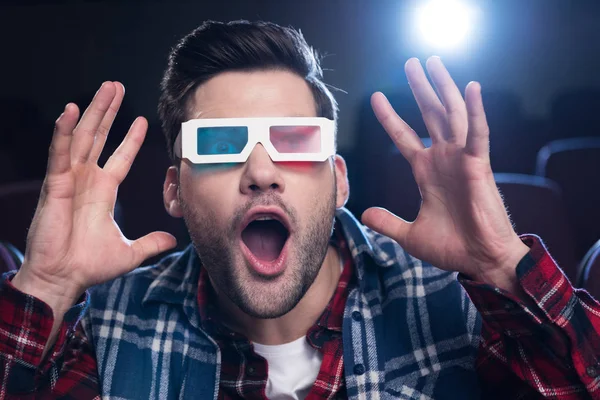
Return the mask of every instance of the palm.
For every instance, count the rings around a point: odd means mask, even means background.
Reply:
[[[104,146],[108,132],[123,98],[123,87],[109,82],[100,89],[85,114],[77,124],[79,113],[76,106],[69,104],[58,121],[52,142],[47,172],[39,202],[29,233],[23,266],[15,278],[29,282],[39,282],[64,290],[65,297],[76,296],[92,285],[112,279],[133,269],[145,259],[173,247],[176,243],[172,236],[163,232],[154,232],[132,242],[123,236],[113,217],[118,186],[123,181],[143,141],[147,127],[146,121],[142,117],[136,120],[122,143],[102,168],[96,164]]]
[[[432,147],[425,148],[419,138],[397,115],[382,95],[373,95],[373,108],[378,118],[399,149],[409,162],[424,201],[414,223],[408,223],[381,209],[368,209],[362,217],[365,224],[382,233],[395,239],[411,254],[444,269],[472,274],[481,273],[480,269],[497,263],[519,240],[513,229],[495,184],[489,161],[488,146],[488,132],[479,91],[475,84],[467,87],[466,104],[447,72],[438,60],[431,61],[430,72],[444,102],[441,103],[416,60],[410,60],[407,64],[407,76],[420,107],[432,139]]]
[[[59,223],[58,218],[68,221],[72,219],[71,229],[56,230],[53,239],[57,244],[54,248],[64,250],[57,254],[56,273],[70,279],[93,284],[109,280],[127,271],[135,258],[130,242],[123,236],[113,217],[118,183],[115,179],[96,165],[82,165],[59,178],[66,180],[65,188],[72,192],[72,196],[64,197],[57,193],[55,197],[48,199],[48,204],[52,202],[56,213],[47,217],[57,220],[49,222]],[[86,260],[86,267],[71,272],[70,267],[77,260]]]

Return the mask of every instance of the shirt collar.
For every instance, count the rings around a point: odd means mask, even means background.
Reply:
[[[143,303],[155,301],[177,304],[184,304],[189,296],[197,292],[198,277],[200,269],[200,262],[193,246],[191,244],[182,251],[173,253],[161,260],[159,263],[152,267],[155,277],[149,286],[143,299]]]
[[[335,239],[333,244],[338,250],[342,265],[342,272],[339,279],[337,287],[330,301],[316,323],[319,327],[338,332],[342,332],[343,320],[344,312],[348,294],[354,284],[354,263],[345,238],[339,229],[334,236]],[[339,220],[335,227],[340,225]]]
[[[364,264],[364,257],[368,256],[378,265],[384,267],[390,266],[396,261],[391,259],[388,251],[385,247],[389,245],[398,245],[387,237],[378,234],[369,228],[361,224],[351,212],[345,208],[341,208],[336,210],[336,217],[340,222],[354,262],[360,266]],[[363,268],[358,268],[359,278]]]

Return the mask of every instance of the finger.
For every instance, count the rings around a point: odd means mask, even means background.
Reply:
[[[138,117],[133,123],[124,140],[106,162],[104,169],[106,171],[116,178],[119,183],[123,181],[128,173],[137,154],[143,143],[148,125],[146,119],[142,117]]]
[[[97,162],[101,154],[107,139],[110,130],[116,116],[122,103],[125,92],[124,86],[119,82],[113,82],[115,86],[115,96],[112,101],[97,130],[95,140],[89,156],[89,161],[93,162]]]
[[[132,248],[134,252],[134,263],[136,267],[143,263],[147,259],[154,256],[171,249],[175,247],[177,244],[176,238],[172,235],[166,232],[156,231],[142,237],[132,242]]]
[[[443,141],[448,129],[446,118],[446,112],[443,105],[429,82],[421,65],[419,60],[415,58],[410,58],[405,65],[405,72],[413,94],[416,100],[433,143]]]
[[[73,133],[73,141],[71,151],[72,163],[82,163],[87,161],[96,136],[98,128],[112,102],[115,95],[115,85],[111,82],[104,82],[97,93],[89,106],[84,113]]]
[[[74,104],[70,103],[66,105],[64,112],[59,117],[56,122],[51,144],[50,143],[47,171],[48,175],[60,174],[68,170],[71,165],[70,149],[72,140],[73,129],[77,123],[79,115],[79,108]]]
[[[465,104],[460,91],[439,57],[430,57],[427,61],[426,66],[434,84],[442,100],[446,113],[446,119],[450,128],[446,132],[447,135],[446,140],[452,143],[456,143],[462,146],[465,146],[467,131],[467,112]]]
[[[465,96],[468,115],[468,131],[466,145],[467,152],[475,156],[485,158],[489,160],[489,130],[483,104],[481,93],[481,87],[479,83],[475,82],[470,82],[465,89]]]
[[[371,100],[371,105],[378,120],[389,135],[401,153],[410,163],[416,151],[421,150],[425,148],[421,140],[408,124],[399,117],[383,93],[377,92],[372,95]]]
[[[395,240],[404,248],[406,243],[406,238],[411,227],[412,224],[402,219],[385,209],[377,207],[372,207],[364,211],[361,218],[363,224],[376,231]]]

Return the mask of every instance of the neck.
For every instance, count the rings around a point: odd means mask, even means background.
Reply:
[[[217,294],[220,312],[223,318],[222,322],[232,330],[243,333],[250,341],[268,345],[275,345],[289,343],[305,335],[310,328],[321,315],[332,297],[337,287],[341,273],[340,266],[340,257],[337,250],[329,245],[325,259],[315,280],[298,304],[286,314],[278,318],[270,319],[261,319],[252,317],[246,314],[236,306],[224,294]]]

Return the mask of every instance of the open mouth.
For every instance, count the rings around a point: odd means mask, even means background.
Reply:
[[[241,225],[243,229],[240,233],[240,241],[241,251],[252,271],[263,279],[273,279],[282,274],[286,268],[290,238],[293,233],[286,215],[279,208],[271,207],[257,207],[247,214]]]
[[[262,216],[250,222],[241,233],[241,239],[245,245],[258,261],[270,263],[277,260],[280,256],[287,240],[289,237],[289,232],[283,223],[278,220],[268,216]]]

